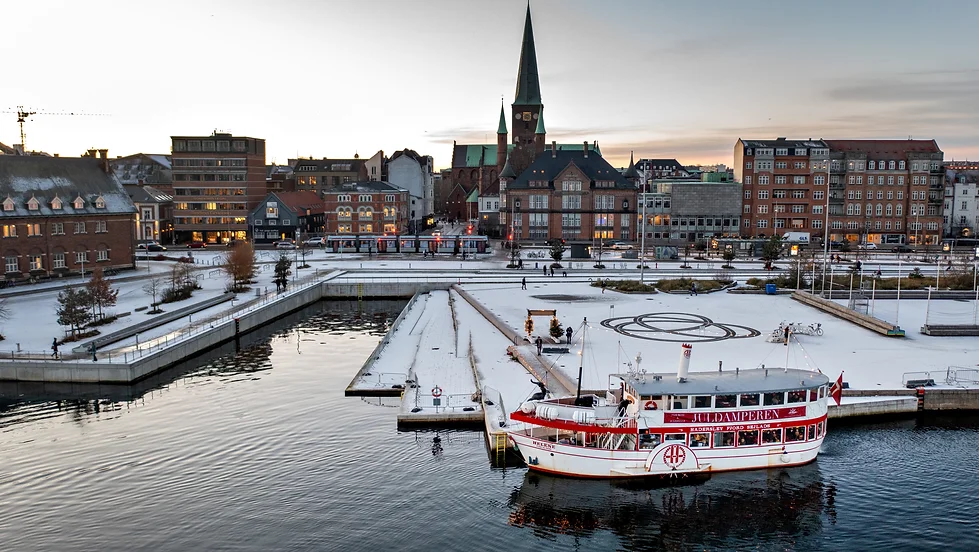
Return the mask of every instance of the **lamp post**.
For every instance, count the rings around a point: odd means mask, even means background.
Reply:
[[[830,195],[831,179],[830,161],[828,158],[823,160],[826,173],[826,177],[824,224],[824,247],[823,258],[822,281],[821,289],[825,290],[826,266],[827,268],[830,237],[829,216]]]
[[[647,222],[646,217],[646,204],[645,183],[643,186],[643,192],[640,196],[640,200],[642,203],[642,211],[640,229],[641,233],[640,244],[640,254],[639,258],[640,274],[640,283],[644,283],[644,277],[645,261],[644,257],[645,251],[645,238],[646,234],[645,230],[645,226]]]

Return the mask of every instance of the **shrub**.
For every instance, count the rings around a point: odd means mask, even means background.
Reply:
[[[722,288],[725,285],[715,280],[698,280],[686,278],[681,278],[677,279],[667,279],[661,280],[656,284],[656,288],[663,292],[676,291],[685,291],[690,289],[692,283],[696,282],[698,291],[710,291]]]
[[[602,287],[602,282],[605,282],[605,287],[611,289],[623,292],[648,293],[655,293],[655,286],[642,283],[637,280],[605,280],[599,279],[589,284],[593,287]]]

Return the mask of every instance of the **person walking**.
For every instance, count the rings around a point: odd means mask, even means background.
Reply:
[[[567,338],[567,344],[571,344],[572,337],[573,333],[573,330],[571,326],[567,326],[565,333]]]
[[[93,363],[98,361],[97,356],[97,347],[95,342],[93,341],[90,347],[90,351],[92,355],[92,359]]]
[[[698,295],[697,287],[696,282],[692,282],[690,287],[689,294],[689,295],[696,296]]]
[[[547,268],[545,265],[543,268],[543,275],[546,277],[548,274]]]
[[[526,277],[523,277],[522,280],[521,284],[522,286],[521,290],[526,290],[527,288]]]
[[[539,336],[538,336],[535,341],[538,356],[542,354],[543,341],[541,337]]]
[[[58,347],[59,349],[59,345],[56,336],[53,340],[51,347],[52,351],[52,357],[54,358],[58,358],[59,352]]]
[[[605,293],[606,285],[606,280],[601,280],[601,291],[603,295]]]
[[[550,276],[554,277],[554,268],[553,265],[550,269]]]

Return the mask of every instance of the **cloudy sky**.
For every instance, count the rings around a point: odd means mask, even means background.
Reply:
[[[501,97],[512,102],[526,5],[525,0],[171,0],[167,2],[88,0],[34,0],[4,4],[0,42],[6,59],[0,84],[0,109],[13,110],[20,105],[47,112],[84,112],[87,116],[37,114],[25,126],[28,148],[76,156],[89,147],[108,147],[111,155],[170,151],[169,135],[209,134],[215,129],[267,139],[268,162],[285,163],[290,156],[343,157],[409,148],[434,156],[438,168],[450,164],[451,143],[494,143]],[[674,157],[685,163],[730,163],[736,138],[936,138],[948,158],[979,160],[979,4],[974,0],[822,0],[818,1],[728,0],[532,0],[532,11],[549,141],[597,141],[615,166],[627,163],[630,149],[640,157]],[[15,114],[0,114],[0,143],[20,142]]]

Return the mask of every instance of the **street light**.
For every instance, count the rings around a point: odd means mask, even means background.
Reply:
[[[829,216],[830,180],[830,159],[824,159],[823,161],[826,172],[826,177],[824,224],[824,252],[823,259],[822,280],[821,289],[825,290],[826,267],[827,267],[829,247],[830,237]]]

